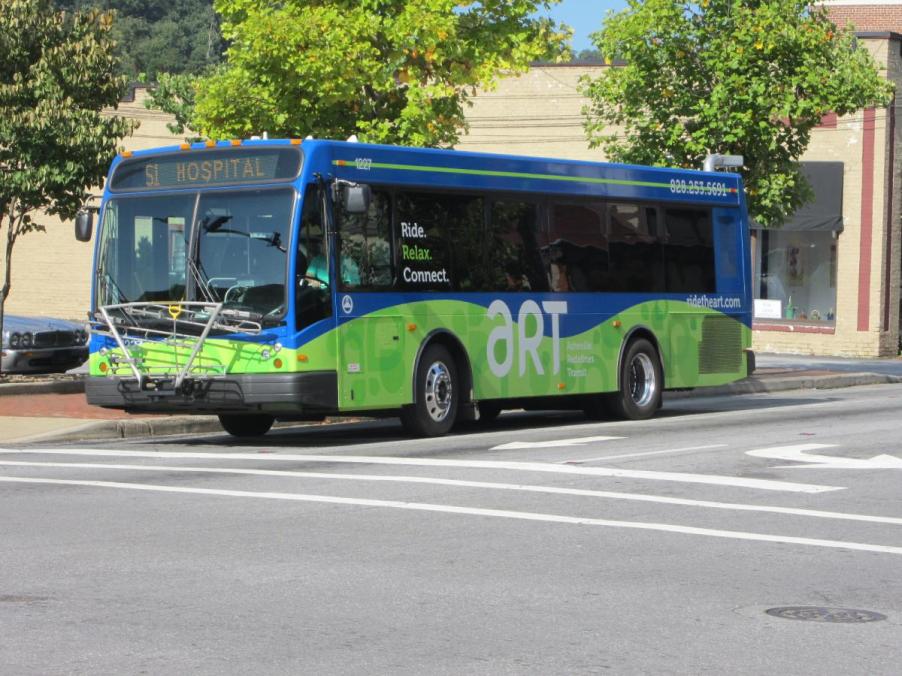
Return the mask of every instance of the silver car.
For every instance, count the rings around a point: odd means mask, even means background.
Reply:
[[[88,335],[85,325],[68,321],[45,317],[30,317],[5,314],[3,324],[2,355],[2,373],[62,372],[78,366],[85,362],[88,356]]]

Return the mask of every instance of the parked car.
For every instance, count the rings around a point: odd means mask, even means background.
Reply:
[[[4,316],[2,347],[2,373],[62,372],[78,366],[88,359],[88,335],[85,324],[45,317],[28,317],[8,314]]]

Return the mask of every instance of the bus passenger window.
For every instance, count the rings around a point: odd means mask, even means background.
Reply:
[[[392,268],[391,218],[390,213],[391,199],[387,192],[374,190],[367,214],[350,214],[339,208],[338,219],[341,289],[346,290],[382,290],[390,288],[393,279]]]
[[[548,283],[544,272],[537,239],[537,205],[528,203],[498,201],[491,205],[486,242],[488,246],[488,267],[490,291],[547,291]]]
[[[661,242],[657,232],[657,213],[655,208],[628,203],[611,203],[608,208],[611,270],[611,290],[626,292],[664,292],[664,280]]]
[[[693,292],[714,292],[716,287],[712,220],[710,210],[704,209],[684,209],[668,208],[663,211],[667,235],[665,251],[667,291],[684,293]]]
[[[546,244],[541,248],[550,287],[552,291],[599,291],[606,287],[609,263],[607,239],[603,230],[603,204],[553,204]]]
[[[402,289],[479,291],[487,288],[483,241],[484,203],[483,198],[467,195],[416,193],[397,194],[395,229],[400,245],[399,269],[397,275],[397,286]]]

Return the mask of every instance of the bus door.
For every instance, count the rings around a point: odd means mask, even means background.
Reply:
[[[336,367],[335,360],[336,353],[332,296],[329,283],[328,263],[329,255],[329,241],[324,224],[321,190],[316,186],[309,186],[305,193],[302,210],[296,255],[295,311],[297,329],[301,334],[301,343],[309,361],[299,363],[312,370],[323,371],[334,371]],[[314,344],[307,345],[304,335],[307,331],[311,341],[326,342],[312,359],[309,353]],[[316,326],[322,327],[324,321],[329,321],[329,327],[323,334],[316,330]]]
[[[396,407],[410,400],[411,390],[405,356],[405,321],[391,294],[393,283],[392,265],[391,196],[387,191],[374,190],[364,211],[352,214],[340,195],[335,204],[336,226],[334,273],[338,279],[335,301],[337,318],[339,402],[342,409],[371,409]]]

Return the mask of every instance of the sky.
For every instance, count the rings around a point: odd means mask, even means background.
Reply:
[[[589,35],[600,28],[604,17],[608,10],[618,11],[626,7],[626,0],[561,0],[560,4],[555,5],[549,10],[542,10],[539,14],[543,16],[549,16],[557,21],[565,23],[574,29],[573,44],[573,50],[576,54],[585,49],[590,49],[594,48],[589,39]]]

